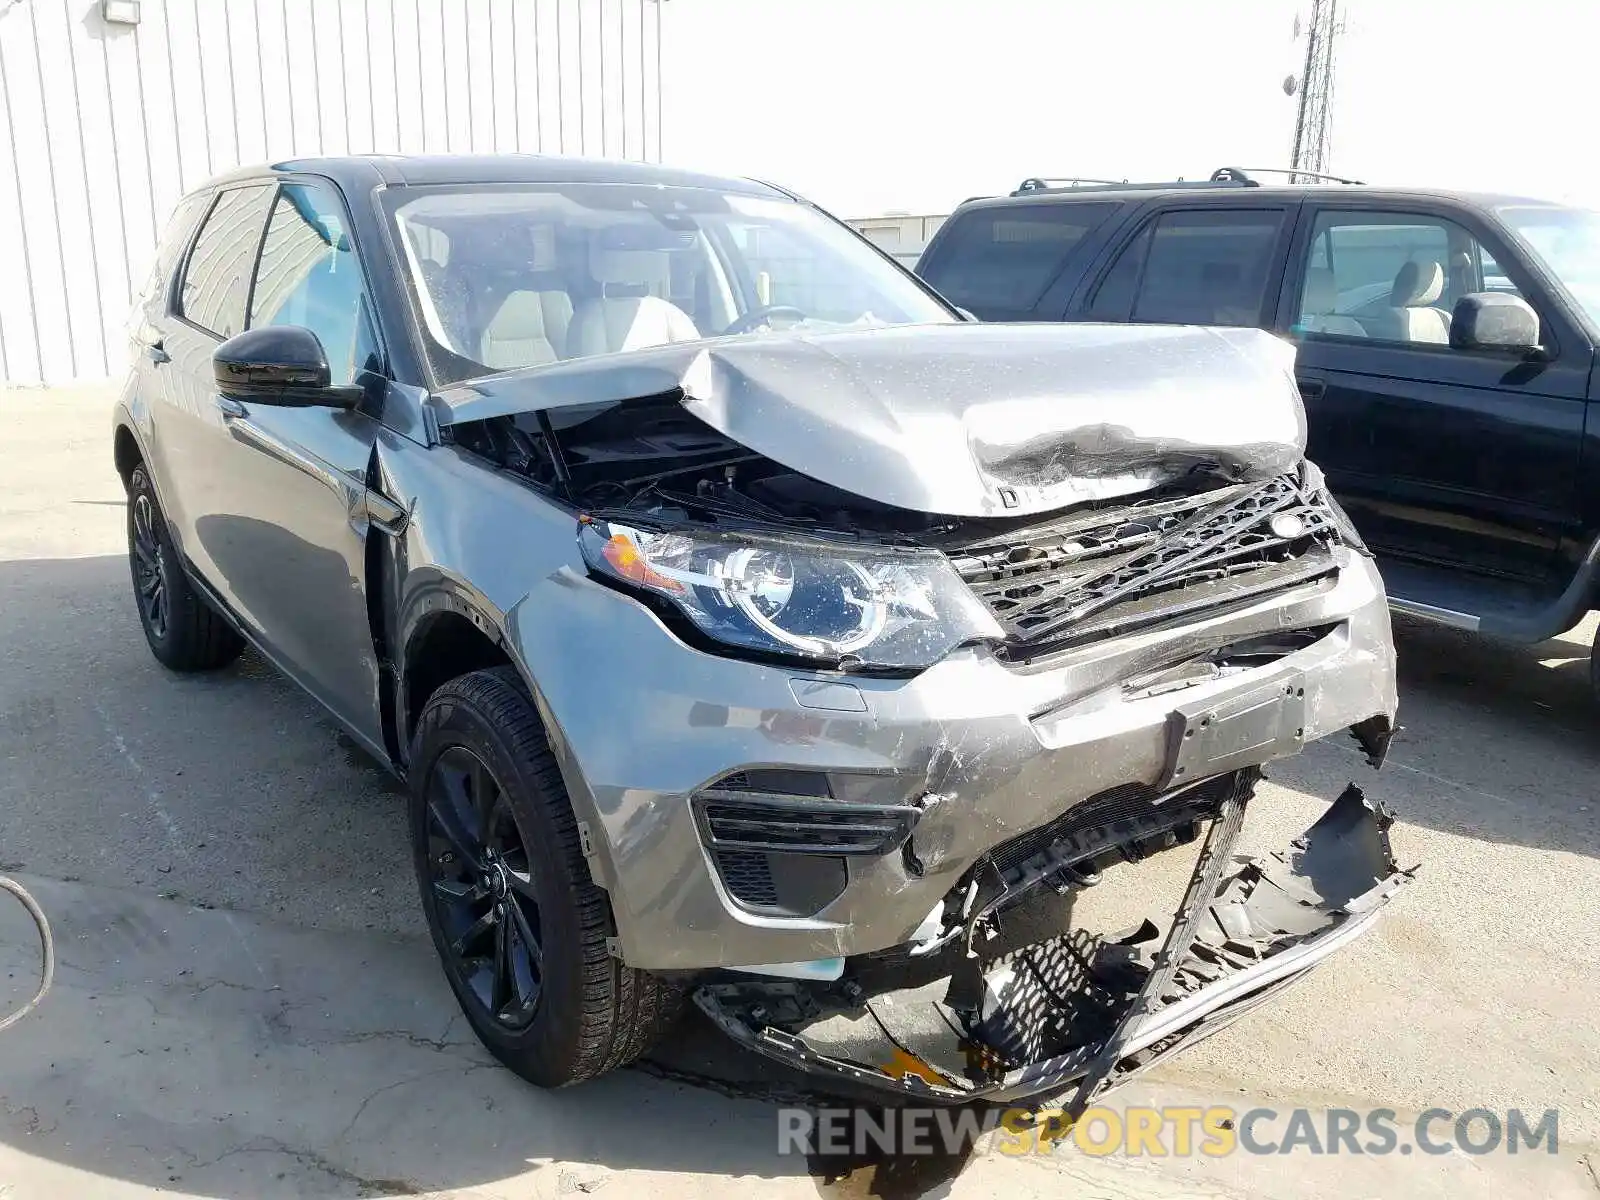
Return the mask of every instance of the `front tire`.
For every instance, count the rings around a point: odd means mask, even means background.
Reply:
[[[576,820],[536,711],[514,670],[508,667],[467,674],[444,684],[430,697],[418,722],[410,756],[410,810],[414,855],[424,913],[448,982],[479,1039],[506,1066],[540,1087],[561,1087],[589,1079],[624,1065],[645,1052],[676,1016],[682,991],[667,981],[623,965],[609,954],[610,912],[606,894],[593,882],[580,847]]]
[[[181,564],[146,468],[140,463],[129,474],[127,490],[127,527],[130,567],[135,597],[144,634],[155,658],[171,670],[182,672],[214,670],[232,663],[244,648],[242,639],[194,588]]]

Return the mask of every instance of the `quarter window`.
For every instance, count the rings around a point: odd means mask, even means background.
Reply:
[[[302,184],[287,184],[281,189],[268,224],[251,299],[251,326],[294,325],[311,329],[321,341],[329,363],[332,384],[349,385],[361,371],[375,366],[375,341],[372,335],[363,279],[341,203],[324,188]]]
[[[1087,234],[1100,225],[1117,206],[1110,203],[1073,203],[979,209],[954,219],[952,227],[941,234],[941,250],[919,271],[949,300],[987,319],[1029,313],[1069,262]]]
[[[244,327],[251,260],[260,238],[262,220],[271,190],[267,185],[221,191],[207,216],[185,266],[180,295],[180,315],[193,324],[226,340]]]
[[[1472,234],[1455,222],[1423,214],[1325,211],[1317,216],[1307,254],[1295,329],[1302,336],[1369,339],[1425,345],[1448,345],[1454,306],[1464,295],[1491,290],[1520,296],[1520,292]]]

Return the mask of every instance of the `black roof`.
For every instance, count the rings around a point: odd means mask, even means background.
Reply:
[[[383,185],[393,186],[477,183],[627,183],[702,188],[754,195],[789,198],[789,194],[775,187],[749,179],[717,176],[651,164],[575,157],[518,153],[483,155],[374,155],[298,158],[234,169],[207,182],[205,187],[275,174],[303,172],[330,177],[347,191]]]

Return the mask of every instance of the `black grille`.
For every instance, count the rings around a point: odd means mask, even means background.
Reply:
[[[695,798],[701,824],[709,845],[719,852],[727,849],[837,855],[880,855],[895,849],[908,837],[920,811],[910,806],[886,807],[758,793],[719,790],[701,793]]]
[[[1291,474],[1260,483],[1239,484],[1188,494],[1155,493],[1132,504],[1090,512],[958,548],[949,555],[957,570],[1003,625],[1011,643],[1034,648],[1063,640],[1091,625],[1100,630],[1119,613],[1157,620],[1175,610],[1190,612],[1258,591],[1290,586],[1332,569],[1332,558],[1315,552],[1335,540],[1334,516],[1316,493]]]
[[[717,863],[725,886],[730,894],[742,903],[754,907],[773,908],[778,906],[778,894],[766,854],[749,851],[724,850],[717,853]]]

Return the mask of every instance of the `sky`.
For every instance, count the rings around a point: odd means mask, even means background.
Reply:
[[[1294,40],[1295,14],[1309,12],[1309,0],[706,0],[667,0],[663,7],[662,145],[667,163],[767,179],[800,192],[842,216],[945,212],[968,196],[1009,191],[1030,174],[1146,179],[1198,178],[1221,166],[1287,166],[1296,110],[1282,83],[1303,66],[1304,43]],[[1330,171],[1378,183],[1496,190],[1600,205],[1600,169],[1591,137],[1600,35],[1600,0],[1341,0]]]

